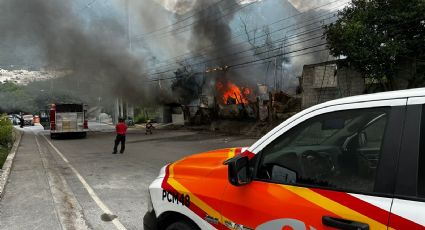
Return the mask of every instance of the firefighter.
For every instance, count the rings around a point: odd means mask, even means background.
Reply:
[[[149,134],[148,133],[148,131],[151,135],[152,134],[153,124],[152,126],[151,120],[148,120],[145,127],[146,131],[145,130],[145,135]]]
[[[121,146],[120,153],[123,154],[125,149],[125,145],[127,128],[128,128],[126,124],[125,123],[123,118],[119,118],[119,122],[116,126],[116,136],[115,143],[114,147],[113,154],[116,154],[117,152],[117,148],[119,144],[120,142],[121,144]]]

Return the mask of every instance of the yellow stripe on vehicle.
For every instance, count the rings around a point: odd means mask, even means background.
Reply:
[[[228,159],[233,158],[235,156],[236,148],[231,148],[228,153]]]
[[[354,221],[364,222],[368,223],[371,229],[387,229],[386,223],[385,225],[368,217],[341,204],[319,194],[307,188],[284,185],[281,185],[286,189],[303,198],[335,214],[342,217],[348,216]],[[388,228],[389,230],[393,228]]]

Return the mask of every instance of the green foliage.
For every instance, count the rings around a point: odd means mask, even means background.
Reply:
[[[26,105],[31,98],[29,96],[25,91],[23,86],[19,86],[13,83],[9,82],[4,82],[6,83],[0,83],[0,100],[1,102],[0,107],[0,111],[9,112],[25,111],[27,107]]]
[[[13,127],[10,121],[6,115],[5,114],[0,116],[0,168],[1,168],[10,150],[13,140],[12,131],[13,133]]]
[[[7,115],[1,115],[0,118],[0,145],[3,146],[9,146],[12,141],[12,135],[13,127],[11,122],[8,118]]]
[[[146,121],[150,119],[148,114],[144,111],[142,112],[141,112],[135,115],[134,122],[137,124],[145,123]]]
[[[35,82],[31,83],[26,86],[17,85],[11,82],[0,83],[0,112],[16,113],[21,112],[36,114],[41,110],[46,108],[50,104],[59,102],[62,103],[80,103],[83,101],[78,97],[77,92],[72,91],[73,87],[68,87],[67,91],[62,88],[49,88],[49,81],[42,81],[40,82]]]
[[[347,62],[353,65],[368,77],[389,83],[390,88],[402,60],[425,60],[425,0],[352,0],[351,4],[339,12],[339,19],[334,23],[325,27],[325,34],[331,54],[335,56],[347,56]]]
[[[5,161],[6,161],[9,151],[7,148],[4,148],[0,146],[0,168],[2,168]]]

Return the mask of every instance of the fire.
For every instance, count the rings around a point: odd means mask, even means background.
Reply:
[[[216,85],[217,90],[222,94],[222,99],[224,104],[248,104],[248,97],[252,94],[252,90],[249,88],[240,87],[233,83],[229,81],[228,80],[226,85],[222,82],[217,82]]]

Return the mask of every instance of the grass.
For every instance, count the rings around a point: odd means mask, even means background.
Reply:
[[[13,133],[13,127],[10,121],[7,116],[8,115],[2,114],[4,115],[0,115],[0,168],[2,168],[5,161],[9,153],[13,143],[13,136],[12,131]]]

